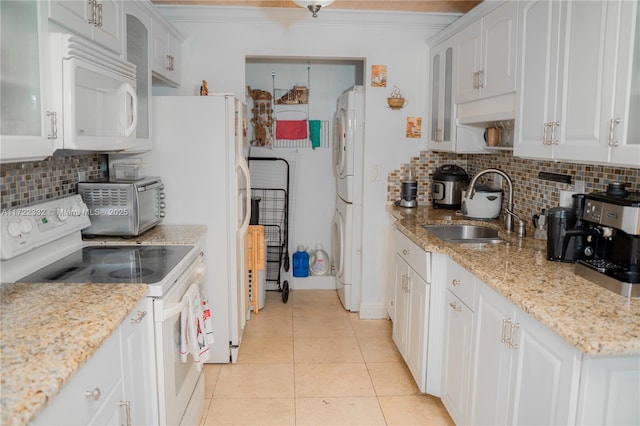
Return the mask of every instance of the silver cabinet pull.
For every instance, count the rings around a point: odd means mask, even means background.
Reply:
[[[408,249],[403,249],[402,252],[403,255],[408,255],[410,254],[410,250]]]
[[[473,89],[478,89],[479,87],[479,74],[478,72],[474,72],[473,75]]]
[[[136,318],[132,318],[130,321],[131,324],[137,324],[141,323],[143,319],[147,314],[147,312],[145,311],[138,311],[137,314]]]
[[[480,70],[479,72],[478,70],[478,86],[477,88],[479,89],[484,87],[484,70]]]
[[[462,311],[462,307],[457,305],[455,302],[450,302],[449,304],[454,311],[458,312]]]
[[[510,326],[508,344],[509,349],[511,349],[515,350],[519,349],[519,345],[516,343],[512,343],[516,340],[515,335],[515,334],[519,329],[519,323],[513,324],[515,323],[511,323]]]
[[[560,142],[556,139],[555,138],[555,134],[556,126],[557,128],[560,124],[560,122],[556,121],[554,121],[549,123],[551,128],[551,138],[549,142],[550,145],[558,145],[559,143]]]
[[[509,341],[507,335],[507,328],[510,323],[511,323],[511,319],[509,318],[504,318],[502,324],[502,330],[500,343],[506,343]]]
[[[125,407],[126,417],[126,426],[131,426],[131,407],[130,401],[120,401],[119,405]]]
[[[166,63],[165,67],[169,72],[171,69],[171,55],[167,54],[165,57],[165,63]]]
[[[461,281],[457,279],[453,279],[452,281],[452,285],[455,287],[459,286],[463,283]]]
[[[619,117],[618,118],[614,118],[610,120],[609,137],[609,141],[608,145],[611,147],[618,147],[620,142],[616,140],[615,131],[618,124],[620,124],[621,120]]]
[[[407,277],[407,284],[406,293],[411,293],[411,284],[412,282],[410,277],[408,275]]]
[[[94,389],[85,391],[85,395],[88,399],[92,399],[96,401],[100,399],[101,395],[101,392],[99,388],[97,387]]]
[[[544,145],[549,145],[548,133],[549,123],[549,122],[545,122],[543,125],[543,141],[542,141]]]
[[[97,3],[96,1],[97,17],[97,21],[95,24],[96,27],[102,27],[103,21],[102,19],[103,15],[103,4],[101,3]]]
[[[88,18],[88,23],[95,26],[97,22],[96,11],[96,0],[88,0],[88,4],[90,5],[91,9],[91,15],[89,19]]]
[[[57,113],[52,111],[46,111],[46,116],[51,118],[51,133],[47,135],[47,139],[52,140],[57,139]]]

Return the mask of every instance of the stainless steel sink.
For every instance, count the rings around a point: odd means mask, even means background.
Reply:
[[[478,225],[422,225],[426,230],[444,241],[456,243],[500,243],[506,241],[499,237],[499,231],[489,227]]]

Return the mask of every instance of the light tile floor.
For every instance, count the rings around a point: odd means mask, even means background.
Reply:
[[[360,320],[357,314],[345,312],[335,291],[291,291],[288,303],[282,303],[281,293],[268,291],[264,308],[247,323],[236,364],[206,364],[205,369],[205,411],[202,425],[454,425],[439,399],[420,393],[392,339],[392,323],[386,320]]]

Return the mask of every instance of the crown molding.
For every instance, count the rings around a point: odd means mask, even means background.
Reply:
[[[463,15],[448,26],[427,40],[427,44],[430,46],[434,46],[446,40],[461,30],[489,13],[507,1],[518,1],[516,0],[485,0],[467,13]]]
[[[155,5],[161,14],[169,21],[173,23],[185,22],[190,23],[201,23],[222,24],[237,23],[252,24],[279,23],[284,25],[297,24],[313,26],[343,26],[354,25],[392,28],[396,27],[422,29],[433,29],[440,31],[448,26],[462,15],[457,13],[429,13],[407,12],[371,11],[362,11],[326,8],[321,10],[317,18],[312,18],[311,14],[305,9],[299,8],[210,6],[190,5],[180,6],[174,5]]]

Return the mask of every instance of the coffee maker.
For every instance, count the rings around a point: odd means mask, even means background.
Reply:
[[[586,198],[586,194],[574,194],[572,207],[557,207],[549,209],[546,214],[547,230],[547,259],[552,261],[569,262],[574,262],[579,259],[588,258],[594,255],[594,248],[593,237],[596,233],[592,225],[583,221],[583,214]]]
[[[619,185],[610,185],[605,193],[599,192],[587,194],[584,208],[583,219],[586,224],[592,227],[593,232],[594,252],[591,258],[577,260],[575,270],[577,274],[595,283],[627,297],[640,297],[640,193],[620,191]]]
[[[417,207],[417,194],[418,186],[416,178],[413,171],[410,167],[405,174],[401,182],[401,199],[395,203],[401,207],[412,208]]]

